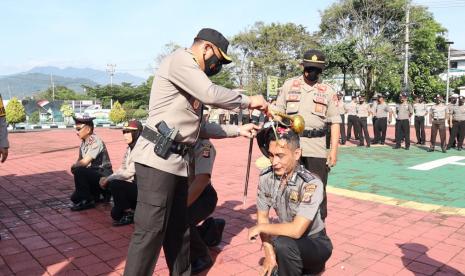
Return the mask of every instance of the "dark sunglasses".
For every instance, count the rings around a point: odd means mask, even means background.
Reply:
[[[124,134],[129,133],[131,133],[131,130],[122,130],[123,135]]]

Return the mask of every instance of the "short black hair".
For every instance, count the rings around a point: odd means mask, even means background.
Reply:
[[[288,130],[284,132],[279,132],[277,129],[276,135],[274,131],[269,131],[268,134],[268,138],[270,142],[273,141],[284,140],[286,141],[288,145],[290,145],[292,149],[295,149],[300,148],[300,140],[299,135],[292,130],[288,129],[290,130]]]

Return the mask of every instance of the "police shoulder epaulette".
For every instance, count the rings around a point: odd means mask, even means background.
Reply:
[[[311,181],[315,178],[312,173],[307,170],[303,168],[297,172],[297,175],[300,177],[307,183]]]
[[[272,166],[270,166],[264,169],[260,172],[260,176],[270,173],[272,170]]]

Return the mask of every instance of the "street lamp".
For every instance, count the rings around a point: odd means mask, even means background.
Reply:
[[[446,105],[448,104],[449,100],[449,86],[450,82],[449,82],[450,64],[450,50],[451,44],[453,44],[455,43],[451,41],[447,41],[444,43],[448,44],[448,51],[447,68],[447,81],[446,88],[447,86],[446,95]]]

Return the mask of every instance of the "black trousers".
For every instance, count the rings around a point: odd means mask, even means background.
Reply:
[[[72,170],[73,176],[74,174],[75,190],[71,197],[71,201],[75,204],[83,200],[98,200],[103,191],[100,187],[99,182],[100,178],[106,175],[99,170],[94,168],[77,167]]]
[[[373,116],[372,119],[372,123],[373,133],[375,138],[373,139],[376,139],[376,135],[377,131],[376,126],[377,117],[375,116]]]
[[[213,213],[216,207],[218,199],[217,194],[215,190],[212,185],[208,185],[204,190],[199,197],[188,209],[188,215],[190,230],[190,254],[191,262],[201,257],[209,255],[209,251],[208,247],[205,243],[197,228],[197,224],[206,219]]]
[[[320,231],[322,232],[316,234],[314,238],[306,236],[299,239],[295,239],[285,236],[278,236],[274,239],[273,244],[276,256],[278,267],[278,275],[295,276],[300,276],[304,274],[318,274],[324,270],[326,261],[330,258],[333,248],[331,241],[324,232],[325,230]]]
[[[358,140],[359,139],[358,134],[358,117],[355,115],[348,115],[347,130],[347,137],[346,135],[347,140],[350,140],[351,138],[352,126],[353,128],[354,134],[354,138]]]
[[[415,116],[414,118],[414,122],[416,134],[416,138],[418,143],[423,144],[426,142],[425,131],[425,116]]]
[[[381,118],[377,118],[375,122],[375,134],[374,141],[378,143],[382,143],[384,144],[386,136],[387,126],[387,118],[385,117],[379,117]]]
[[[453,146],[457,140],[457,148],[461,148],[463,144],[463,139],[465,132],[465,121],[452,121],[453,124],[447,147],[449,148]]]
[[[230,124],[238,125],[238,114],[231,114],[230,117]]]
[[[330,169],[327,165],[326,163],[327,159],[325,158],[307,157],[301,157],[301,161],[305,168],[311,172],[315,174],[320,178],[324,185],[324,197],[320,207],[320,211],[321,217],[324,220],[327,216],[328,211],[327,210],[327,203],[326,188],[328,177],[328,176]]]
[[[405,120],[396,120],[396,126],[397,130],[395,140],[396,138],[396,147],[400,147],[401,143],[404,138],[405,142],[405,147],[408,148],[410,147],[410,123],[408,119],[403,119]]]
[[[436,120],[433,119],[432,123],[431,132],[431,138],[430,140],[431,144],[431,148],[434,148],[436,143],[436,137],[439,130],[440,139],[441,143],[441,147],[443,150],[446,146],[446,132],[445,121],[444,119]]]
[[[464,141],[465,137],[465,121],[458,121],[457,124],[457,131],[459,136],[457,144],[457,148],[462,148],[463,146]]]
[[[359,139],[359,143],[360,145],[364,145],[364,140],[363,142],[364,137],[367,144],[368,145],[370,145],[370,138],[368,130],[367,121],[367,117],[359,117],[358,120],[359,121],[358,128],[359,133],[358,135]]]
[[[341,116],[341,123],[339,124],[340,126],[340,133],[341,143],[344,144],[345,144],[346,140],[345,123],[345,115],[343,114],[339,115]]]
[[[122,180],[113,180],[108,183],[109,189],[113,197],[114,205],[111,211],[111,217],[117,221],[121,219],[124,214],[124,211],[128,209],[135,209],[137,204],[137,186],[136,182],[130,182]]]
[[[138,195],[135,216],[135,229],[129,246],[124,275],[129,276],[147,276],[152,275],[162,246],[165,254],[165,258],[171,275],[190,275],[190,238],[187,214],[187,202],[188,184],[187,177],[178,176],[137,163],[135,164],[138,189]]]

